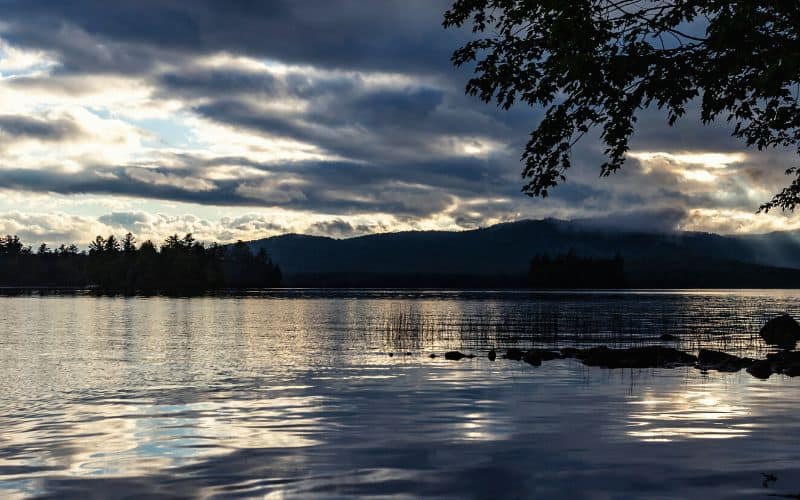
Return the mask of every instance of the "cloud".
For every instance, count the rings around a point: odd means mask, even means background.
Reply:
[[[72,120],[62,118],[53,120],[46,120],[29,116],[0,115],[0,134],[14,139],[25,138],[30,138],[45,141],[60,141],[66,139],[76,139],[84,134],[83,130]]]
[[[543,112],[519,106],[505,112],[462,93],[469,69],[455,70],[449,63],[450,52],[472,35],[467,31],[442,30],[440,18],[449,0],[268,2],[193,0],[126,2],[9,1],[0,4],[0,133],[0,186],[28,196],[55,193],[61,198],[88,197],[135,200],[149,209],[114,213],[80,212],[51,220],[65,225],[63,235],[89,232],[89,228],[132,229],[151,235],[192,230],[212,239],[255,237],[286,231],[308,231],[337,237],[411,228],[460,229],[529,217],[575,218],[633,228],[684,228],[738,232],[793,225],[785,215],[751,220],[744,218],[788,181],[782,170],[796,163],[796,155],[786,151],[750,152],[731,136],[728,124],[699,125],[696,101],[674,128],[667,127],[660,110],[642,110],[628,162],[619,174],[598,180],[603,155],[596,131],[573,148],[574,169],[546,201],[522,196],[519,154]],[[173,203],[207,215],[161,214],[157,210]],[[224,209],[226,214],[208,218],[207,213]]]
[[[168,235],[175,234],[182,234],[192,233],[198,240],[212,241],[222,239],[217,236],[223,230],[218,223],[189,214],[175,215],[155,214],[139,211],[128,211],[126,212],[114,212],[97,217],[97,221],[105,225],[109,234],[116,233],[131,232],[141,241],[149,239],[159,242]]]
[[[334,157],[373,163],[429,160],[437,157],[482,155],[503,147],[508,129],[501,122],[479,115],[480,119],[448,106],[445,90],[423,85],[397,87],[393,85],[371,86],[358,76],[349,77],[333,76],[311,79],[292,73],[270,80],[268,93],[258,100],[252,94],[236,97],[236,86],[229,92],[214,93],[214,88],[203,88],[205,98],[192,110],[205,119],[268,137],[282,138],[316,146]]]
[[[151,219],[145,212],[112,212],[98,217],[98,221],[108,226],[113,227],[123,228],[127,230],[133,230],[149,224]]]
[[[390,228],[384,223],[380,221],[376,221],[372,223],[355,224],[339,218],[321,220],[310,224],[303,232],[306,234],[331,237],[341,239],[371,234],[387,232]]]
[[[638,233],[669,233],[677,231],[688,215],[686,211],[678,208],[664,208],[659,209],[622,212],[616,212],[597,217],[578,219],[574,222],[581,226],[600,229],[619,230]]]
[[[143,72],[162,60],[221,51],[261,58],[332,68],[389,69],[407,72],[438,71],[447,67],[455,33],[441,30],[441,14],[450,3],[445,0],[390,0],[379,2],[364,0],[349,0],[333,3],[322,0],[314,0],[301,3],[285,0],[262,3],[239,0],[220,3],[213,0],[179,0],[166,3],[155,0],[148,0],[134,4],[83,1],[69,4],[55,0],[4,2],[2,10],[6,40],[30,48],[55,52],[63,65],[63,71],[80,72],[103,70],[122,72]]]
[[[253,184],[247,183],[241,184],[237,186],[235,192],[245,198],[261,202],[266,205],[283,205],[307,200],[307,197],[303,190],[306,183],[300,180],[293,179],[279,180],[270,179],[259,181]]]
[[[69,243],[79,241],[88,241],[85,237],[103,227],[90,218],[71,215],[62,213],[38,214],[12,212],[0,214],[0,234],[18,235],[27,244],[34,246],[42,242],[53,244],[62,242]]]
[[[276,78],[268,72],[247,72],[225,68],[212,68],[208,69],[189,68],[180,72],[169,72],[158,75],[156,79],[162,95],[169,96],[177,94],[189,98],[205,98],[209,96],[219,95],[246,94],[250,96],[273,98],[278,96],[278,87]]]
[[[214,183],[204,179],[200,179],[189,176],[182,176],[171,173],[151,169],[141,168],[129,168],[124,171],[128,178],[137,181],[155,186],[163,186],[172,187],[189,192],[205,192],[214,190],[216,186]]]
[[[43,51],[35,50],[24,50],[10,45],[4,40],[0,38],[0,77],[4,74],[36,74],[37,72],[46,71],[57,65],[56,62]]]
[[[327,236],[331,236],[340,238],[345,237],[349,237],[355,234],[355,228],[349,223],[340,219],[335,219],[333,220],[316,222],[309,227],[310,233],[313,234],[321,234]]]

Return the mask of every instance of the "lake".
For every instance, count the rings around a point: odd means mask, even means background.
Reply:
[[[565,292],[561,293],[500,292],[279,290],[230,296],[183,298],[133,298],[68,295],[1,297],[0,309],[0,497],[190,497],[345,498],[355,496],[463,498],[753,498],[800,494],[800,380],[776,375],[763,382],[745,373],[703,373],[693,368],[626,370],[591,369],[571,359],[549,361],[540,366],[485,356],[489,348],[664,344],[659,335],[670,332],[679,340],[665,344],[688,350],[711,347],[735,354],[761,356],[770,351],[756,334],[765,320],[784,311],[800,317],[800,291]],[[451,348],[476,354],[475,360],[447,361],[440,355]]]

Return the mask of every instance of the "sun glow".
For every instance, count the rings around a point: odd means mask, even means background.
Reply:
[[[631,152],[628,156],[640,160],[644,174],[648,174],[654,171],[665,171],[674,174],[681,180],[704,184],[710,184],[719,181],[721,176],[729,174],[725,170],[730,166],[742,162],[746,159],[746,155],[739,153],[696,153],[636,152]]]
[[[716,169],[723,168],[735,163],[741,163],[746,159],[746,155],[742,153],[694,153],[690,152],[684,153],[648,152],[631,152],[628,156],[644,161],[659,160],[675,164],[703,165],[703,167]]]
[[[715,182],[718,178],[718,176],[712,173],[707,170],[700,169],[682,170],[681,174],[685,179],[698,182],[707,183]]]

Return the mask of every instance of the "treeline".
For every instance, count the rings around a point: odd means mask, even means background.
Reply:
[[[609,259],[580,257],[571,249],[566,255],[559,255],[551,258],[548,254],[535,256],[531,261],[528,276],[529,286],[533,288],[548,289],[555,289],[626,288],[626,282],[624,268],[624,259],[619,255]]]
[[[138,245],[133,235],[129,233],[120,240],[113,235],[106,238],[98,236],[90,243],[88,251],[80,251],[74,244],[51,249],[43,244],[36,250],[23,244],[17,236],[0,237],[0,287],[91,287],[98,290],[130,293],[141,292],[202,291],[235,288],[254,288],[279,286],[282,278],[279,266],[275,265],[263,249],[256,253],[252,252],[246,243],[240,241],[232,245],[211,244],[207,246],[197,241],[189,234],[181,238],[177,235],[169,236],[158,248],[150,239]]]

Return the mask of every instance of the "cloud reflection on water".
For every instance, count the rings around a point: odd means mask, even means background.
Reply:
[[[188,496],[226,495],[347,496],[355,495],[490,496],[502,483],[539,496],[578,496],[592,488],[614,497],[653,487],[679,497],[711,495],[722,487],[732,495],[760,487],[760,471],[780,472],[782,487],[794,486],[798,449],[786,436],[797,435],[795,380],[775,377],[763,383],[744,374],[703,374],[694,370],[618,371],[584,367],[574,360],[551,361],[537,368],[500,359],[492,363],[483,357],[457,362],[427,358],[430,349],[472,348],[501,337],[454,327],[442,338],[423,336],[420,342],[395,344],[381,332],[365,328],[398,307],[444,323],[536,307],[529,297],[482,300],[381,298],[242,299],[95,299],[90,297],[0,298],[0,311],[17,326],[0,333],[0,345],[15,347],[0,351],[0,486],[3,496],[48,494],[78,496],[89,491]],[[699,310],[712,299],[667,300],[659,311]],[[795,297],[772,298],[777,307],[791,307]],[[386,356],[399,347],[412,349],[412,355]],[[751,301],[732,297],[733,306]],[[576,310],[587,311],[585,300]]]

